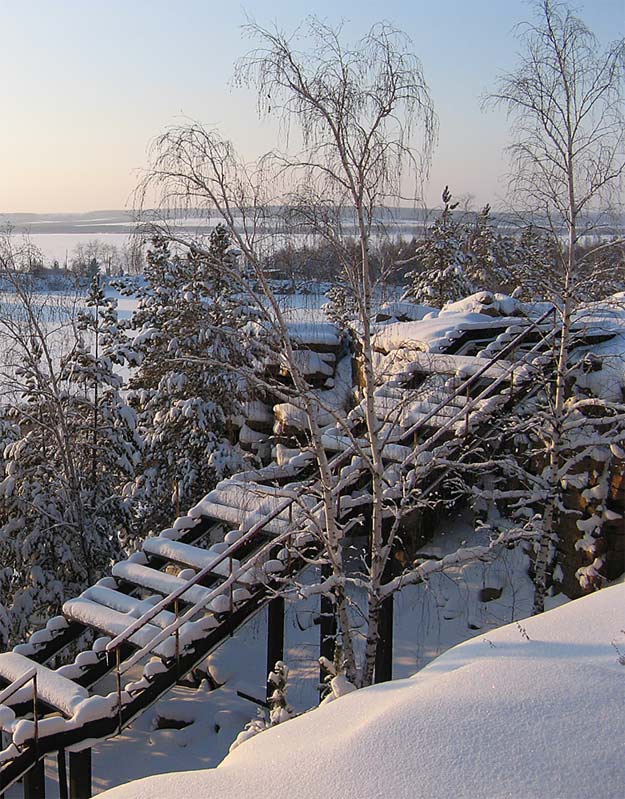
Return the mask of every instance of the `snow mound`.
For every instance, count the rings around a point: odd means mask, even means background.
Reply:
[[[353,692],[317,710],[270,729],[238,747],[217,769],[170,774],[141,780],[101,794],[109,799],[169,799],[172,795],[291,799],[317,799],[328,796],[364,799],[391,796],[395,799],[501,797],[621,797],[625,778],[625,719],[622,710],[625,675],[623,618],[625,583],[557,608],[541,616],[504,627],[454,647],[411,678]]]

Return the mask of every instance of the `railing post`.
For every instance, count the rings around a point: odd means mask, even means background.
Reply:
[[[178,479],[174,479],[174,490],[175,502],[176,518],[180,517],[180,488]]]
[[[234,587],[234,583],[231,581],[229,585],[229,605],[230,613],[233,613],[234,609],[233,594]],[[232,577],[233,571],[233,559],[231,555],[229,558],[229,579],[233,578]]]
[[[36,760],[30,769],[25,773],[23,782],[24,790],[24,799],[45,799],[45,768],[44,757]],[[33,694],[34,750],[35,758],[37,758],[39,751],[39,722],[38,699],[38,689],[37,672],[35,671],[31,678],[33,683]]]
[[[180,644],[179,627],[176,627],[175,632],[175,649],[176,665],[177,675],[180,676]],[[174,608],[175,618],[178,622],[179,612],[179,600],[177,597],[174,601]]]
[[[39,725],[38,702],[38,686],[37,673],[36,670],[32,678],[33,682],[33,710],[34,732],[34,738],[35,748],[38,749],[39,733]]]
[[[121,647],[119,646],[115,649],[116,657],[116,683],[118,698],[118,731],[120,735],[122,731],[122,708],[121,685]],[[70,775],[70,782],[71,780],[71,773]]]
[[[90,747],[77,752],[70,752],[69,758],[70,786],[70,799],[89,799],[92,795],[92,751]]]

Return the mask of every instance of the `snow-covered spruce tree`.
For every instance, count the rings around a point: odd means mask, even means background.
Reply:
[[[211,234],[209,246],[203,252],[191,246],[185,255],[172,255],[164,238],[156,237],[148,254],[145,272],[146,286],[139,291],[139,302],[131,321],[134,338],[122,355],[137,366],[130,380],[129,399],[137,414],[140,429],[145,441],[142,465],[136,480],[129,489],[136,521],[144,534],[158,529],[170,521],[173,512],[193,504],[221,479],[241,467],[243,454],[232,440],[231,420],[239,412],[242,387],[236,369],[217,365],[224,364],[234,367],[245,362],[245,339],[243,328],[249,320],[228,276],[237,270],[236,257],[230,252],[230,236],[221,224]]]
[[[573,340],[572,324],[586,298],[597,291],[601,297],[600,271],[588,272],[584,267],[593,250],[579,254],[580,239],[594,231],[614,196],[618,199],[625,167],[625,124],[624,109],[625,44],[622,39],[602,51],[592,33],[567,5],[550,0],[542,0],[536,4],[536,21],[518,28],[523,50],[517,70],[503,76],[490,100],[504,106],[514,124],[515,139],[510,149],[514,167],[512,186],[516,200],[547,229],[557,247],[557,267],[547,293],[557,308],[559,336],[554,359],[554,374],[548,409],[548,423],[544,430],[546,464],[542,478],[551,489],[541,511],[542,539],[536,559],[536,580],[535,613],[542,612],[557,543],[555,530],[562,489],[559,478],[565,457],[565,435],[572,411],[570,371]],[[600,242],[594,250],[613,245]]]
[[[440,215],[428,229],[424,241],[419,244],[416,251],[410,260],[415,264],[414,269],[407,274],[408,286],[405,297],[419,303],[442,308],[445,303],[459,300],[474,292],[475,288],[467,272],[470,261],[466,251],[464,226],[454,218],[453,212],[459,203],[452,203],[452,194],[446,185],[442,194],[443,210]]]
[[[470,281],[474,286],[492,291],[511,294],[519,284],[515,268],[519,257],[519,246],[514,237],[498,232],[492,220],[490,204],[486,204],[476,216],[474,222],[466,226],[466,271]]]
[[[12,301],[2,314],[1,331],[4,345],[0,477],[0,560],[2,567],[0,586],[4,639],[18,640],[59,609],[61,603],[104,574],[124,543],[129,519],[122,495],[123,484],[132,476],[136,450],[131,413],[118,393],[119,380],[103,345],[116,326],[114,309],[78,321],[75,307],[55,306],[32,295],[17,273],[3,275],[12,282]],[[88,345],[97,329],[101,349],[97,358]]]
[[[78,312],[77,323],[78,336],[72,350],[61,358],[60,375],[67,383],[71,400],[71,412],[84,423],[75,427],[82,456],[81,471],[90,477],[91,497],[87,488],[87,502],[96,533],[105,520],[117,530],[115,546],[132,546],[137,533],[133,528],[129,500],[123,496],[128,482],[133,480],[140,461],[143,442],[137,426],[137,418],[125,395],[124,379],[117,368],[124,363],[120,355],[126,338],[118,316],[116,299],[106,296],[102,275],[98,274],[93,277],[86,300],[87,310]],[[112,554],[116,559],[120,553],[113,550]]]
[[[551,232],[542,229],[531,223],[523,227],[518,239],[517,254],[512,266],[512,271],[518,298],[527,301],[540,301],[552,296],[553,292],[553,286],[557,283],[559,271],[558,264],[559,260],[558,245]]]

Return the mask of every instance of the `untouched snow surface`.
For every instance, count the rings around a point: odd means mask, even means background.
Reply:
[[[134,782],[101,795],[111,799],[168,799],[172,796],[262,799],[319,799],[330,796],[376,799],[383,797],[473,799],[477,796],[570,799],[592,796],[622,797],[625,780],[625,717],[622,709],[625,696],[625,584],[621,583],[533,618],[492,631],[453,648],[411,678],[388,683],[351,694],[254,737],[235,750],[217,769],[169,774]]]

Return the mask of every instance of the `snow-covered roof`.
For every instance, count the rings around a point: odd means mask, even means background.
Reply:
[[[625,648],[622,614],[625,597],[625,584],[620,584],[538,616],[493,631],[453,648],[410,679],[387,683],[346,695],[321,708],[270,729],[239,746],[217,769],[168,774],[134,782],[100,795],[105,799],[169,799],[172,795],[290,799],[316,799],[327,796],[360,799],[420,799],[473,799],[477,796],[510,797],[621,797],[624,775],[622,746],[625,738],[625,717],[622,712],[623,652]]]

